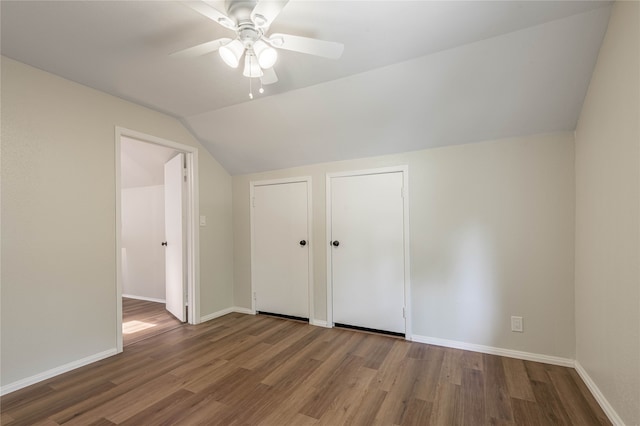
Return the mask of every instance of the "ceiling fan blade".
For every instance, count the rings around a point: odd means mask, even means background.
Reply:
[[[213,52],[217,50],[222,46],[227,44],[227,43],[231,42],[231,38],[221,38],[204,43],[182,50],[170,54],[170,56],[179,57],[196,57],[204,55]]]
[[[184,5],[199,13],[217,23],[227,28],[234,30],[238,27],[235,22],[225,14],[217,9],[211,5],[202,1],[189,1],[187,2],[183,2]]]
[[[344,50],[344,46],[342,43],[325,41],[316,39],[284,34],[273,34],[267,39],[273,47],[308,54],[319,56],[331,59],[336,59],[340,58]]]
[[[256,5],[251,14],[251,18],[255,25],[264,29],[268,28],[286,5],[289,0],[259,0]]]
[[[267,69],[263,69],[263,76],[261,77],[261,81],[263,85],[267,85],[277,83],[278,79],[277,75],[273,67]]]

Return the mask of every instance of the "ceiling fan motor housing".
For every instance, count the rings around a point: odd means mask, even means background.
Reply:
[[[227,0],[226,5],[228,16],[234,19],[239,26],[245,23],[251,22],[251,13],[257,4],[257,0]]]
[[[263,31],[252,24],[242,24],[237,31],[238,37],[243,44],[244,44],[245,48],[251,48],[256,41],[260,39],[263,35]]]

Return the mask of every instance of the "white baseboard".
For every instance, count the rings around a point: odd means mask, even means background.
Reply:
[[[575,364],[575,369],[584,382],[607,416],[614,426],[625,426],[624,422],[617,413],[605,397],[586,371],[576,359]]]
[[[206,322],[214,319],[228,314],[234,312],[234,308],[233,307],[229,308],[228,308],[200,317],[200,323]]]
[[[113,348],[63,365],[20,380],[6,385],[0,388],[0,395],[4,395],[53,377],[92,363],[117,354],[117,350]]]
[[[236,307],[231,307],[200,317],[200,323],[212,320],[214,319],[228,314],[234,312],[253,315],[256,313],[246,308]]]
[[[310,319],[309,323],[312,325],[327,328],[331,328],[327,322],[328,321],[322,320]]]
[[[477,352],[508,357],[513,358],[573,368],[575,363],[573,359],[552,356],[507,349],[493,347],[463,342],[424,336],[416,335],[412,335],[410,340],[417,342],[422,343]]]
[[[160,303],[166,303],[166,300],[162,299],[151,298],[142,296],[139,296],[127,294],[122,294],[122,298],[123,297],[140,300],[153,302]]]

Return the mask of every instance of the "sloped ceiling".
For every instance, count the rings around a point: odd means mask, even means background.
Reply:
[[[231,174],[237,174],[514,136],[574,129],[607,25],[610,7],[609,2],[577,1],[500,1],[496,2],[386,1],[313,1],[291,0],[270,30],[343,42],[346,52],[337,62],[281,50],[276,67],[280,80],[251,102],[248,97],[248,81],[239,70],[229,69],[215,53],[194,59],[170,57],[169,53],[216,38],[230,36],[230,32],[176,1],[1,2],[2,54],[69,79],[178,117]]]
[[[164,164],[179,153],[178,151],[158,145],[144,142],[123,136],[121,139],[121,187],[125,189],[127,188],[164,185]]]

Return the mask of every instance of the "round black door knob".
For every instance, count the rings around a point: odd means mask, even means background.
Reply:
[[[335,240],[337,241],[333,241],[332,244],[333,246],[338,247],[340,243],[338,242],[340,241]]]
[[[302,247],[306,246],[307,243],[306,240],[302,240],[299,242],[300,246],[304,246]]]
[[[167,242],[162,242],[162,244],[161,242],[162,246],[167,246]]]

